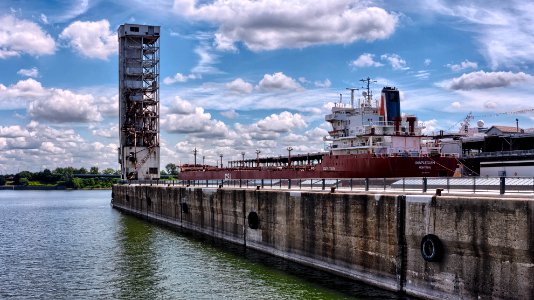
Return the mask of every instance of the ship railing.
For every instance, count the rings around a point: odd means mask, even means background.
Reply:
[[[534,177],[521,177],[517,176],[511,177],[502,176],[498,177],[421,177],[399,178],[334,178],[270,179],[233,179],[229,178],[208,180],[122,180],[117,184],[128,185],[172,186],[194,188],[252,188],[260,190],[266,189],[283,190],[303,190],[331,192],[347,192],[358,191],[388,193],[413,193],[435,195],[446,193],[451,195],[474,194],[502,195],[507,194],[523,194],[534,195]]]

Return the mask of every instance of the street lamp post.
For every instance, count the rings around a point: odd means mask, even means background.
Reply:
[[[220,156],[220,167],[223,168],[223,154],[218,155]]]
[[[287,146],[288,154],[288,166],[291,166],[291,152],[293,149],[290,145],[288,148]]]
[[[197,151],[196,146],[193,151],[194,157],[194,164],[196,168],[197,162],[197,157],[198,149]]]
[[[256,161],[257,167],[259,167],[259,155],[261,152],[258,148],[256,151],[257,156]]]
[[[245,152],[241,152],[242,158],[242,168],[244,168],[245,164],[244,160],[245,154]]]

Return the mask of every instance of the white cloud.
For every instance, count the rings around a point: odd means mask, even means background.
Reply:
[[[46,166],[50,168],[70,166],[79,167],[86,167],[98,165],[103,168],[108,167],[117,168],[116,157],[117,145],[112,143],[105,145],[97,142],[91,143],[86,142],[75,130],[62,127],[57,129],[52,127],[40,124],[36,121],[32,121],[24,127],[17,125],[6,127],[0,130],[4,132],[11,132],[4,137],[0,137],[0,165],[4,164],[8,167],[2,172],[15,172],[19,169],[36,171]],[[17,164],[6,164],[4,163],[17,161]]]
[[[434,119],[430,119],[432,120],[429,120],[421,122],[423,127],[422,132],[425,135],[434,135],[437,131],[439,128],[439,124],[438,120]]]
[[[322,141],[324,136],[326,136],[328,135],[328,131],[322,128],[318,127],[316,127],[305,132],[305,136],[309,139],[317,139],[320,141]]]
[[[34,56],[47,55],[54,54],[56,48],[54,39],[48,34],[42,30],[40,26],[35,23],[25,20],[18,19],[11,15],[0,16],[0,59],[3,59],[20,55],[25,53]]]
[[[174,76],[170,77],[165,77],[163,81],[165,84],[170,85],[179,82],[181,83],[186,82],[191,79],[196,79],[198,78],[197,75],[191,74],[185,75],[181,73],[176,73]]]
[[[170,91],[171,95],[179,95],[185,99],[195,99],[195,104],[204,108],[222,111],[233,109],[250,111],[255,109],[266,110],[270,109],[287,110],[289,102],[292,109],[303,111],[308,111],[313,108],[322,106],[325,99],[329,99],[336,98],[336,93],[332,93],[329,89],[305,89],[302,87],[297,88],[297,85],[290,85],[290,89],[282,89],[278,88],[268,89],[261,89],[259,84],[254,85],[256,90],[248,94],[233,93],[229,93],[225,83],[206,83],[199,86],[181,88],[179,91]],[[224,101],[221,101],[221,95],[224,95]],[[284,93],[283,98],[279,94]]]
[[[202,74],[218,74],[222,73],[218,68],[213,65],[218,64],[218,56],[212,52],[214,51],[210,46],[203,44],[195,48],[194,52],[198,55],[199,59],[197,63],[191,70],[190,74],[177,73],[171,77],[166,77],[163,81],[165,84],[169,85],[173,84],[177,82],[186,82],[189,80],[199,79],[202,78]],[[205,37],[200,37],[200,39],[205,39]]]
[[[421,70],[416,72],[415,77],[419,79],[428,79],[430,75],[430,72],[426,70]]]
[[[230,82],[225,85],[227,89],[228,89],[234,92],[242,94],[247,94],[252,92],[253,88],[252,84],[249,83],[240,78],[238,78]]]
[[[48,93],[48,91],[42,87],[41,83],[31,78],[19,81],[15,84],[7,87],[1,84],[0,85],[0,107],[3,109],[12,109],[21,108],[25,107],[28,101],[36,98],[45,97]]]
[[[391,66],[394,70],[406,70],[410,68],[406,66],[406,61],[403,59],[397,54],[385,54],[381,55],[381,60],[386,60]]]
[[[220,112],[221,115],[229,119],[236,119],[239,115],[236,111],[232,109],[233,110],[224,111]]]
[[[119,130],[117,125],[113,123],[111,123],[106,126],[99,127],[91,129],[91,133],[95,136],[103,137],[108,138],[114,138],[118,140],[119,134]]]
[[[100,121],[102,118],[94,102],[93,96],[88,94],[76,94],[68,90],[58,89],[51,89],[49,95],[29,102],[27,110],[30,116],[38,120],[43,120],[60,123],[69,122],[89,122]]]
[[[177,96],[171,101],[170,105],[170,109],[169,107],[168,113],[173,114],[179,114],[183,115],[196,113],[195,112],[195,107],[189,102],[185,100],[178,96]]]
[[[211,114],[205,113],[203,108],[197,107],[194,113],[186,115],[171,114],[166,116],[161,122],[166,131],[170,133],[181,133],[190,134],[201,137],[220,138],[226,137],[228,133],[228,129],[223,122],[211,119]]]
[[[301,76],[301,77],[298,78],[298,81],[303,84],[306,84],[310,82],[310,81],[306,79],[307,78]]]
[[[431,65],[432,61],[431,59],[427,58],[424,60],[424,65],[427,66]]]
[[[190,134],[199,137],[222,138],[228,136],[228,128],[223,122],[212,119],[211,114],[204,111],[203,107],[195,107],[189,102],[178,97],[176,97],[171,105],[169,111],[163,119],[161,119],[161,125],[168,133],[175,133]]]
[[[484,108],[489,109],[494,109],[498,106],[496,102],[494,101],[486,101],[484,104]]]
[[[218,30],[215,35],[215,43],[218,49],[236,51],[235,43],[241,41],[250,49],[254,51],[270,50],[284,48],[301,48],[321,44],[346,44],[361,40],[372,41],[389,37],[394,32],[397,22],[397,16],[377,7],[367,7],[349,0],[326,1],[309,5],[303,5],[302,1],[295,0],[275,1],[266,0],[254,1],[247,0],[231,1],[216,0],[209,3],[197,4],[195,0],[175,0],[173,11],[185,16],[192,20],[205,21],[218,25]]]
[[[41,12],[40,18],[41,22],[45,24],[48,24],[48,19],[46,15],[42,13]]]
[[[15,125],[11,126],[5,126],[7,127],[0,126],[0,137],[4,138],[29,137],[30,135],[29,131],[19,125]]]
[[[316,81],[314,82],[314,86],[320,88],[329,88],[331,85],[331,81],[329,79],[325,79],[325,80],[321,82],[322,81]]]
[[[307,125],[301,115],[297,113],[295,114],[285,111],[279,114],[273,114],[257,122],[257,126],[261,129],[265,131],[284,132],[288,132],[297,127],[306,127]]]
[[[32,69],[19,69],[21,70],[17,71],[17,74],[28,77],[38,77],[39,73],[38,69],[35,67],[30,68]]]
[[[534,63],[534,34],[534,3],[517,0],[507,1],[493,1],[480,5],[479,1],[470,0],[464,1],[448,1],[438,0],[436,1],[422,1],[420,7],[428,10],[419,9],[427,14],[429,10],[438,14],[455,17],[468,24],[463,27],[474,31],[476,39],[480,46],[480,52],[486,57],[493,70],[502,66],[511,67]]]
[[[5,138],[1,138],[0,136],[0,143],[3,147],[1,149],[7,152],[10,150],[21,150],[34,149],[38,147],[39,145],[38,141],[30,137],[21,137]],[[16,160],[19,161],[24,159],[19,159],[21,160]]]
[[[465,74],[464,74],[456,78],[438,83],[441,86],[453,90],[462,90],[485,89],[501,87],[506,87],[516,83],[531,81],[534,78],[530,75],[522,72],[515,73],[511,72],[490,72],[479,71]]]
[[[445,66],[449,68],[453,71],[456,72],[461,71],[467,69],[476,69],[478,68],[478,64],[476,62],[472,62],[468,60],[465,60],[459,64],[448,64]]]
[[[110,31],[110,25],[108,20],[104,19],[99,21],[75,21],[63,30],[60,35],[60,38],[66,41],[70,47],[83,56],[90,58],[94,58],[106,60],[111,55],[117,52],[117,36],[115,32]]]
[[[52,18],[56,21],[62,23],[66,22],[79,16],[85,13],[89,9],[90,5],[89,0],[72,0],[74,1],[70,1],[67,3],[71,4],[69,8],[64,11],[60,12],[63,14]]]
[[[66,152],[65,150],[56,146],[55,146],[53,142],[46,141],[41,144],[40,149],[46,152],[54,154],[61,154]]]
[[[460,102],[456,101],[452,103],[451,102],[451,107],[454,109],[460,109],[462,106]]]
[[[95,99],[94,102],[96,105],[99,113],[105,116],[118,116],[119,104],[118,95],[115,95],[110,97],[104,96],[100,96]]]
[[[356,67],[362,68],[365,67],[379,67],[384,65],[374,60],[374,54],[367,53],[363,53],[365,54],[362,54],[355,60],[350,63],[351,66]]]
[[[214,68],[214,64],[218,63],[218,56],[212,52],[211,47],[206,45],[202,45],[196,48],[195,48],[194,52],[199,56],[199,60],[196,65],[190,70],[194,74],[218,74],[222,72],[215,67]]]
[[[265,74],[263,78],[258,85],[258,89],[262,91],[290,90],[301,90],[302,88],[299,83],[292,78],[287,76],[281,72],[277,72],[273,74]]]
[[[28,78],[8,87],[0,84],[0,105],[2,109],[15,109],[26,108],[28,114],[36,119],[62,123],[65,122],[92,122],[101,120],[102,114],[107,115],[116,115],[118,110],[118,104],[117,97],[108,98],[104,97],[100,97],[95,101],[94,97],[90,94],[86,94],[78,93],[68,90],[52,88],[44,88],[38,80]]]

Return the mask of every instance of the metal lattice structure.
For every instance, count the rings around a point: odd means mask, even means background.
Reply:
[[[129,24],[120,25],[118,30],[119,48],[119,107],[120,137],[119,160],[123,179],[159,179],[160,160],[159,135],[159,39],[160,26],[156,26]]]

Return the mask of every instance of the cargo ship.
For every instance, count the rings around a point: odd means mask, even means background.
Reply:
[[[373,81],[369,78],[360,80],[366,84],[361,98],[355,103],[355,88],[350,88],[351,94],[350,103],[343,103],[342,99],[332,107],[331,113],[325,116],[325,120],[331,124],[332,129],[324,139],[327,145],[324,152],[291,155],[292,148],[288,147],[288,155],[275,157],[259,157],[259,150],[256,159],[229,161],[225,168],[221,159],[220,166],[192,164],[180,165],[180,178],[184,180],[222,180],[245,179],[303,179],[326,178],[389,178],[412,177],[436,177],[453,176],[458,166],[458,154],[442,154],[440,139],[422,134],[423,127],[417,122],[417,118],[411,115],[401,116],[399,90],[394,87],[383,87],[380,100],[374,100],[370,86]]]

